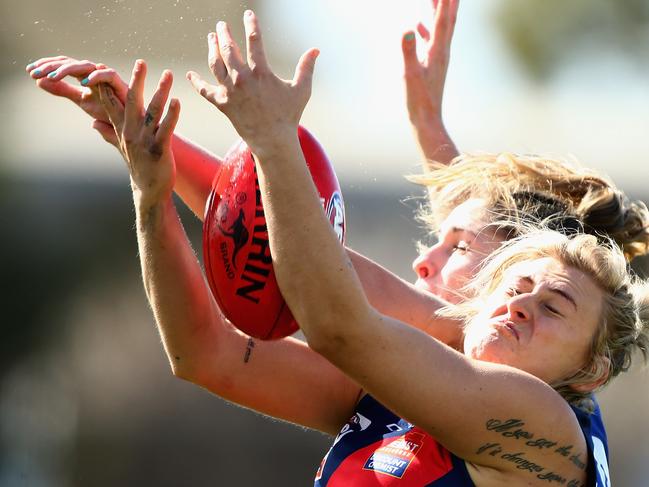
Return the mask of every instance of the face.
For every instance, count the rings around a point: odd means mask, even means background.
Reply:
[[[458,303],[463,298],[461,289],[469,280],[473,278],[483,260],[501,245],[502,239],[497,237],[490,231],[482,231],[488,221],[486,203],[483,199],[471,199],[456,207],[442,223],[438,236],[438,243],[421,254],[413,263],[413,269],[417,275],[416,286],[434,294],[451,303]]]
[[[602,309],[603,293],[589,276],[552,258],[542,258],[515,264],[506,271],[502,282],[487,300],[482,312],[468,324],[465,330],[464,353],[470,357],[485,361],[510,365],[532,374],[550,384],[571,376],[587,363],[590,345],[598,326]]]

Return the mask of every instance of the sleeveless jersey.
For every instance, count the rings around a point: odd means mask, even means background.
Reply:
[[[393,487],[474,487],[464,460],[452,454],[427,433],[391,412],[367,393],[358,403],[354,414],[343,427],[320,465],[315,478],[315,487],[368,487],[372,486]],[[598,406],[595,412],[590,415],[573,407],[586,439],[589,455],[588,487],[610,487],[607,458],[608,454],[606,435]]]

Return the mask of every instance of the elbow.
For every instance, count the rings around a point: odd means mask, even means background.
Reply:
[[[360,338],[368,333],[371,326],[371,314],[375,312],[371,307],[361,309],[347,310],[340,309],[312,315],[305,315],[298,319],[308,344],[310,348],[335,364],[338,357],[350,353],[355,344],[362,342]]]
[[[329,333],[319,333],[305,333],[307,343],[312,350],[331,361],[335,362],[337,354],[345,353],[353,339],[343,334]]]
[[[172,374],[174,377],[190,382],[195,382],[197,378],[195,373],[195,369],[189,366],[186,360],[184,360],[179,356],[169,356],[169,361]]]

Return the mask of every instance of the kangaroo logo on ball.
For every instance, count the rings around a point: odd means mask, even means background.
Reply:
[[[238,253],[246,244],[249,238],[249,233],[245,225],[245,216],[243,209],[239,209],[239,215],[227,232],[219,223],[219,228],[223,234],[233,240],[234,248],[232,255],[232,265],[235,269],[237,268],[236,261],[236,257]]]

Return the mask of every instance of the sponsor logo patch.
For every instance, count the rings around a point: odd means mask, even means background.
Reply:
[[[363,466],[363,470],[370,470],[397,478],[401,478],[423,444],[424,436],[422,433],[412,432],[403,437],[399,437],[377,449],[368,459]]]

